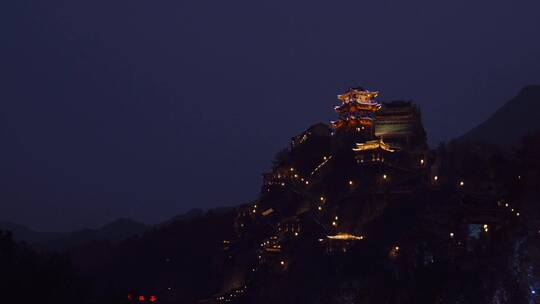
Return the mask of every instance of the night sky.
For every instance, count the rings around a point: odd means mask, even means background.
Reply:
[[[527,84],[540,83],[540,1],[476,1],[464,0],[442,1],[358,1],[221,0],[41,1],[13,0],[0,3],[0,81],[0,221],[11,221],[41,230],[68,230],[101,225],[120,216],[155,224],[195,207],[203,208],[238,205],[256,199],[261,182],[261,173],[269,169],[274,154],[288,145],[288,139],[314,123],[334,119],[332,108],[337,102],[335,95],[350,86],[362,86],[382,92],[380,100],[411,99],[421,105],[431,145],[460,135],[483,120]]]

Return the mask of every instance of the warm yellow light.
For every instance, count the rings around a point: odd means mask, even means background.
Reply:
[[[254,213],[256,213],[256,210],[254,209],[251,211]]]
[[[385,174],[383,174],[383,179],[387,179],[388,176]]]
[[[291,167],[290,170],[291,172],[295,170],[295,169]]]
[[[338,216],[335,216],[335,220],[337,221],[338,220]]]
[[[298,232],[295,232],[294,235],[297,236],[299,235]]]
[[[305,181],[305,184],[308,185],[309,185],[309,181]]]
[[[509,207],[509,204],[507,203],[505,203],[505,207]]]
[[[379,148],[385,151],[392,152],[396,151],[395,150],[391,148],[388,144],[384,143],[381,138],[380,140],[374,140],[363,143],[357,143],[355,148],[352,150],[358,152],[363,151],[367,151],[371,150],[380,149]]]
[[[488,226],[489,225],[485,224],[483,226],[484,229],[488,228]]]
[[[333,221],[332,224],[333,226],[337,226],[337,222]]]
[[[464,181],[460,181],[459,186],[464,186]]]
[[[434,176],[433,180],[434,178],[434,181],[436,181],[438,180],[438,176]]]
[[[454,233],[452,231],[450,234],[450,238],[453,238],[454,237]]]
[[[318,210],[321,211],[322,209],[322,207],[320,206],[318,206]]]
[[[320,201],[324,201],[325,199],[322,195],[320,198]]]
[[[353,185],[353,181],[351,180],[350,179],[348,183],[351,187]]]
[[[421,163],[423,165],[424,163],[424,159],[421,159],[420,161],[420,165]]]
[[[280,263],[281,265],[285,265],[285,261],[282,260]]]
[[[293,175],[295,176],[293,177],[298,178],[298,175],[296,174]]]
[[[330,235],[326,237],[330,239],[341,240],[363,240],[364,238],[364,236],[357,236],[352,234],[346,233],[339,233],[335,235]]]
[[[517,211],[516,216],[520,216],[520,213],[518,212]]]
[[[399,251],[400,249],[400,247],[398,246],[396,246],[394,247],[395,251]]]

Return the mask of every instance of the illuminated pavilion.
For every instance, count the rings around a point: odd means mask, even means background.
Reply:
[[[373,136],[373,129],[375,114],[381,107],[381,104],[375,102],[375,98],[378,96],[378,92],[373,92],[360,87],[351,88],[342,95],[338,95],[338,99],[341,101],[341,105],[336,106],[335,111],[339,114],[339,119],[331,123],[333,128],[337,131],[347,131],[354,130],[370,136]]]

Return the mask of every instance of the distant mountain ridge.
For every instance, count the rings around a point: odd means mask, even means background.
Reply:
[[[64,249],[79,245],[87,242],[103,240],[116,241],[120,241],[137,235],[141,235],[146,232],[152,229],[167,226],[179,222],[187,222],[202,217],[208,212],[220,215],[235,210],[231,207],[221,207],[209,210],[204,210],[196,208],[188,211],[156,225],[147,225],[128,218],[122,218],[115,220],[96,229],[84,229],[68,232],[39,232],[25,226],[9,222],[0,222],[0,230],[9,231],[12,233],[14,239],[19,242],[25,242],[39,248],[52,249]]]
[[[144,232],[149,229],[149,226],[130,219],[122,218],[116,220],[96,229],[83,229],[71,232],[39,232],[21,225],[8,222],[0,222],[0,230],[10,231],[13,235],[13,238],[17,241],[24,242],[41,247],[56,249],[61,249],[89,241],[96,240],[121,240]]]
[[[503,147],[509,147],[519,141],[523,136],[540,131],[540,85],[529,85],[520,90],[517,96],[513,98],[501,107],[485,121],[455,140],[457,143],[479,142],[483,142],[497,145]]]

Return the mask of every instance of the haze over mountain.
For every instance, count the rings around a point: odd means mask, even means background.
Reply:
[[[525,87],[513,98],[501,107],[485,121],[480,124],[457,139],[460,142],[464,142],[481,141],[507,147],[517,142],[524,136],[540,131],[540,85],[530,85]]]

